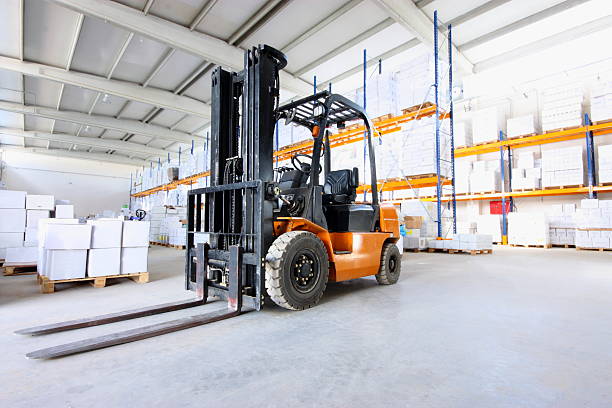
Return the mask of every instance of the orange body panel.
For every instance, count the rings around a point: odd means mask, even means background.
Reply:
[[[281,217],[274,221],[274,232],[276,236],[291,231],[308,231],[316,235],[325,245],[330,263],[329,281],[336,282],[359,278],[376,274],[379,270],[382,247],[386,241],[396,242],[399,238],[399,220],[396,208],[389,204],[382,204],[380,208],[380,223],[382,232],[344,232],[332,233],[304,218],[290,217]],[[336,252],[351,252],[346,254],[334,253]]]

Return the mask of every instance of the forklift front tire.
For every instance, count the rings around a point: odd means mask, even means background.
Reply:
[[[388,285],[395,284],[399,278],[401,270],[401,255],[397,246],[395,243],[388,242],[383,245],[381,253],[381,258],[379,270],[379,273],[375,275],[377,282],[382,285]]]
[[[267,254],[265,266],[266,288],[270,297],[277,305],[290,310],[302,310],[315,306],[321,298],[327,285],[329,274],[329,262],[326,249],[322,241],[315,234],[305,231],[291,231],[278,236],[270,247]]]

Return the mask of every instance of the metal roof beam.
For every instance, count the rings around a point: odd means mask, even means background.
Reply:
[[[310,71],[320,65],[352,47],[361,43],[365,40],[387,28],[396,22],[390,17],[386,19],[348,41],[319,58],[293,72],[297,76],[299,76]]]
[[[131,133],[151,138],[160,139],[189,144],[193,141],[198,145],[203,144],[204,139],[200,136],[196,135],[169,129],[153,124],[146,124],[136,120],[122,118],[118,119],[109,116],[97,115],[92,115],[80,112],[72,111],[62,111],[51,108],[21,104],[12,102],[0,101],[0,110],[36,116],[56,120],[60,120],[79,124],[85,126],[91,126],[126,133]]]
[[[612,25],[612,16],[609,15],[579,26],[514,49],[505,53],[496,56],[478,63],[475,66],[475,73],[481,72],[523,57],[539,53],[543,50],[578,39],[596,32],[610,28]]]
[[[399,23],[414,34],[421,42],[432,49],[434,45],[434,35],[432,27],[432,22],[426,14],[411,1],[401,0],[378,0],[378,3]],[[472,73],[473,69],[473,64],[453,45],[452,45],[457,65],[463,71]],[[445,34],[440,31],[440,44],[448,40]],[[447,52],[441,52],[440,54],[443,59],[447,59]]]
[[[95,137],[82,137],[61,133],[51,133],[35,131],[25,131],[20,129],[0,127],[0,134],[15,136],[26,138],[65,143],[69,143],[75,145],[87,146],[96,148],[111,149],[154,156],[166,157],[167,153],[175,154],[175,153],[160,149],[144,146],[140,144],[110,139],[103,139]]]
[[[17,59],[0,56],[0,68],[22,73],[24,75],[46,79],[75,86],[90,89],[102,93],[110,94],[148,104],[198,116],[210,120],[210,105],[203,103],[191,98],[177,95],[167,91],[151,88],[146,88],[130,82],[109,79],[94,75],[69,71],[59,68],[41,64],[21,61]]]
[[[59,5],[90,16],[98,18],[128,30],[150,38],[186,52],[203,58],[208,61],[237,70],[243,70],[243,50],[226,42],[205,34],[193,31],[188,28],[151,15],[144,15],[140,12],[129,7],[116,2],[105,0],[49,0]],[[282,87],[292,92],[300,95],[309,93],[312,88],[310,84],[282,70],[280,76]]]
[[[140,167],[141,166],[148,166],[153,161],[134,158],[131,159],[124,156],[103,154],[99,153],[81,152],[71,151],[63,149],[50,149],[30,147],[25,148],[21,147],[0,145],[0,150],[15,151],[19,151],[27,153],[31,153],[40,154],[58,157],[66,157],[79,159],[83,159],[89,161],[94,161],[109,162]]]
[[[456,17],[447,23],[445,25],[451,25],[454,27],[467,22],[502,5],[511,1],[512,0],[491,0],[461,15]],[[443,30],[447,30],[447,27],[443,27]]]
[[[497,39],[504,35],[538,22],[544,19],[555,15],[579,5],[585,3],[590,0],[567,0],[554,6],[548,8],[539,12],[528,16],[498,29],[479,37],[465,43],[457,48],[462,52],[475,48],[480,45]]]

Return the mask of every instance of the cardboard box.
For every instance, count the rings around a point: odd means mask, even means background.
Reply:
[[[117,247],[118,248],[104,248],[90,249],[88,254],[87,269],[87,276],[92,277],[115,275],[119,275],[121,271],[120,263],[121,259],[121,248]]]
[[[8,208],[19,209],[25,209],[26,193],[25,191],[0,190],[0,208],[4,209]]]
[[[24,233],[12,233],[0,233],[0,248],[16,247],[21,246],[24,240]]]
[[[92,229],[91,225],[82,224],[76,225],[57,224],[53,223],[47,225],[43,240],[42,245],[45,249],[61,250],[76,250],[89,249],[91,242],[91,233]]]
[[[55,218],[67,219],[71,219],[74,218],[74,206],[72,205],[56,205],[55,208]]]
[[[87,249],[81,249],[65,250],[67,249],[51,250],[48,249],[44,251],[44,271],[43,275],[47,276],[51,280],[82,278],[86,277],[87,255]]]
[[[27,210],[26,213],[26,227],[33,227],[37,228],[38,224],[38,220],[48,218],[50,218],[50,211],[48,210]]]
[[[119,220],[90,220],[86,223],[92,226],[92,231],[91,248],[97,249],[106,248],[120,248],[122,243],[122,238],[123,222]]]
[[[147,267],[148,247],[125,247],[121,249],[121,274],[128,274],[146,272],[148,271]]]
[[[149,237],[150,221],[123,221],[122,247],[149,247]]]
[[[25,235],[24,246],[37,246],[38,244],[38,229],[35,227],[26,227]]]
[[[27,264],[33,264],[37,262],[37,258],[38,254],[36,247],[24,247],[20,246],[16,247],[6,248],[6,254],[5,256],[6,262],[18,263]]]
[[[22,209],[0,209],[0,232],[15,232],[24,233],[26,225],[26,210]]]
[[[50,195],[29,195],[29,193],[26,197],[26,209],[54,210],[55,204],[54,196]]]
[[[423,218],[420,216],[404,216],[404,224],[406,229],[420,229],[422,225]]]

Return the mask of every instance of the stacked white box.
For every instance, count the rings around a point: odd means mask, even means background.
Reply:
[[[507,137],[510,138],[521,136],[535,134],[535,128],[534,115],[528,115],[512,118],[507,119]]]
[[[51,212],[48,210],[26,210],[26,227],[33,228],[37,228],[38,224],[38,220],[41,219],[50,218]]]
[[[388,114],[394,114],[398,111],[397,100],[397,85],[395,73],[383,73],[374,75],[367,80],[366,87],[366,112],[369,117],[373,118]],[[363,88],[356,89],[356,99],[361,105],[363,100]]]
[[[24,233],[26,226],[26,209],[8,209],[4,208],[0,210],[0,233]]]
[[[472,171],[472,162],[468,161],[464,159],[457,159],[455,163],[455,189],[457,194],[466,194],[471,191],[470,186],[470,175]]]
[[[601,81],[594,85],[591,94],[591,121],[596,122],[612,119],[612,81]]]
[[[502,233],[501,226],[501,215],[481,215],[476,218],[477,230],[478,234],[490,235],[492,239],[492,242],[500,242],[502,241],[501,237]]]
[[[410,58],[410,61],[402,65],[396,73],[395,77],[397,84],[397,105],[400,110],[416,106],[420,106],[426,102],[433,102],[435,99],[435,94],[433,88],[435,73],[435,57],[430,53],[425,53],[422,55],[414,58]],[[439,102],[440,106],[444,107],[448,106],[448,81],[441,81],[439,89]],[[448,66],[444,61],[440,61],[439,72],[448,72]]]
[[[33,195],[27,194],[26,199],[26,209],[31,210],[48,210],[52,211],[55,207],[55,201],[54,196],[50,195]]]
[[[453,134],[455,142],[454,144],[456,148],[472,146],[473,143],[471,129],[468,122],[459,122],[454,124]]]
[[[82,278],[86,276],[87,260],[87,251],[90,247],[92,229],[91,225],[80,224],[70,224],[46,223],[44,230],[44,236],[41,242],[43,249],[43,256],[44,260],[41,274],[52,280]],[[39,270],[41,266],[39,263]]]
[[[582,105],[584,97],[583,88],[579,85],[566,85],[549,89],[542,91],[540,98],[542,106],[541,115],[541,119],[542,131],[546,131],[579,126],[583,124],[583,116]]]
[[[612,144],[608,145],[598,146],[598,181],[601,183],[612,183]]]
[[[74,206],[72,205],[67,205],[63,204],[61,205],[56,205],[55,208],[55,218],[71,219],[74,218]]]
[[[580,208],[576,210],[575,222],[577,227],[576,232],[575,245],[579,248],[587,248],[608,249],[612,249],[612,200],[583,199],[580,204]]]
[[[548,246],[550,242],[549,224],[547,218],[544,214],[532,213],[522,213],[512,212],[508,214],[508,243],[516,245],[537,245]]]
[[[147,272],[148,243],[150,223],[147,221],[123,221],[123,228],[121,258],[121,274],[126,274]]]
[[[38,273],[44,276],[45,268],[45,250],[44,246],[48,225],[55,224],[74,225],[79,223],[79,219],[60,219],[48,218],[46,219],[40,219],[36,230],[37,236],[36,238],[38,255],[37,264]],[[28,239],[32,240],[32,236]]]
[[[6,248],[13,247],[20,247],[24,245],[24,234],[26,225],[26,212],[25,208],[26,196],[26,192],[22,191],[6,190],[0,190],[0,259],[4,259],[6,255]]]
[[[24,191],[4,190],[0,190],[0,209],[25,209],[26,192]]]
[[[91,248],[89,249],[87,267],[87,275],[91,277],[114,275],[119,275],[121,272],[120,266],[123,223],[121,220],[89,220],[88,224],[92,226]]]
[[[36,247],[27,247],[19,246],[17,247],[6,248],[6,256],[5,261],[8,263],[33,264],[35,264],[37,261],[38,252]]]
[[[474,144],[486,143],[499,140],[499,131],[503,129],[501,122],[505,122],[505,118],[500,110],[495,107],[491,107],[474,112],[472,116],[472,139]]]
[[[544,188],[549,187],[554,187],[578,185],[584,185],[584,180],[583,153],[582,146],[574,146],[557,149],[542,151],[542,185]]]
[[[501,179],[498,170],[473,170],[469,177],[470,192],[475,193],[494,192],[501,191]]]
[[[412,121],[402,125],[402,130],[398,137],[395,144],[390,144],[394,154],[388,154],[395,159],[394,163],[390,164],[391,168],[400,165],[405,176],[413,176],[437,173],[436,145],[435,130],[435,121],[431,118],[425,118],[418,121]],[[440,174],[447,177],[450,173],[450,140],[448,132],[440,131]],[[447,128],[446,121],[442,128]]]

